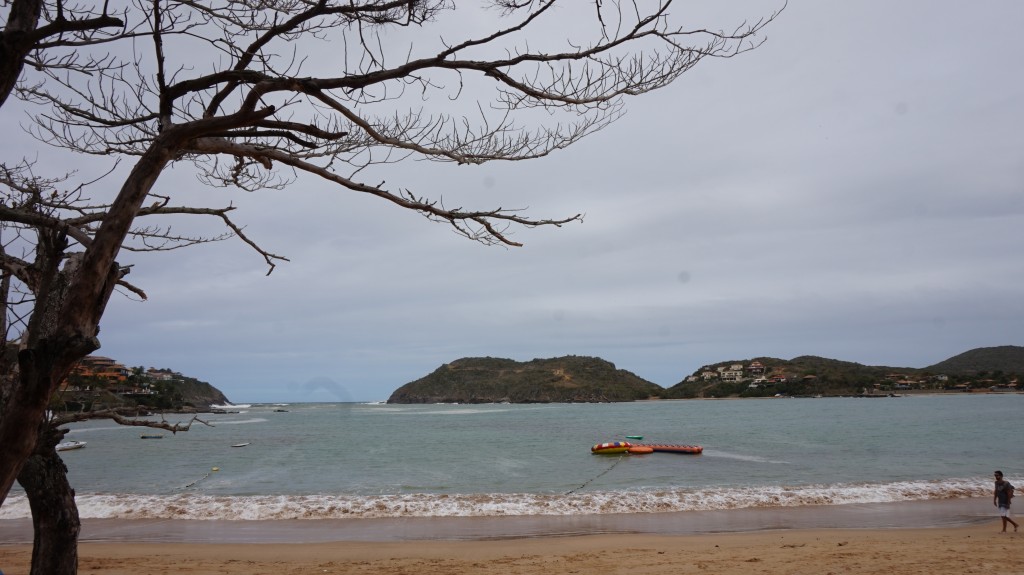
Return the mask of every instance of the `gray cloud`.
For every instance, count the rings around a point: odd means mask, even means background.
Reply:
[[[630,101],[625,119],[572,148],[534,162],[463,167],[417,163],[391,167],[384,175],[452,205],[520,207],[551,217],[586,212],[584,224],[515,232],[524,249],[485,248],[381,202],[298,181],[281,193],[213,194],[180,168],[162,177],[161,190],[215,205],[234,201],[247,232],[268,249],[291,258],[268,278],[259,258],[236,241],[170,254],[132,256],[133,280],[152,296],[143,304],[116,297],[103,323],[103,353],[131,365],[170,367],[220,386],[233,401],[374,400],[458,357],[483,355],[528,359],[569,354],[600,356],[661,385],[672,385],[706,363],[765,355],[787,358],[808,353],[870,364],[922,367],[975,347],[1022,343],[1024,270],[1017,263],[1024,248],[1024,90],[1016,28],[1024,17],[1024,5],[1010,0],[975,3],[792,1],[760,49],[733,59],[705,63],[664,91]],[[749,15],[770,12],[775,3],[753,1],[728,8]],[[697,4],[694,18],[715,17],[722,3]]]

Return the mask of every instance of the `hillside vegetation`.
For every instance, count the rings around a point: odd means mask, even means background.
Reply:
[[[946,373],[967,376],[998,373],[1011,374],[1024,374],[1024,347],[1018,346],[999,346],[997,347],[979,348],[961,354],[926,368],[929,371],[937,373]]]
[[[665,397],[672,398],[716,397],[758,397],[780,395],[850,395],[868,393],[879,383],[879,388],[891,389],[896,381],[903,381],[903,376],[918,370],[884,366],[871,366],[814,356],[801,356],[790,360],[766,357],[761,357],[745,360],[723,362],[706,366],[688,378],[666,390]],[[735,365],[749,366],[754,362],[760,362],[764,367],[763,378],[770,380],[755,384],[759,377],[748,373],[737,381],[724,381],[720,376],[706,379],[702,373],[720,373],[719,368]]]
[[[112,381],[101,377],[84,377],[73,375],[69,377],[69,386],[56,395],[51,402],[51,409],[58,411],[95,411],[114,408],[138,408],[145,411],[208,412],[211,405],[224,405],[230,403],[225,395],[218,389],[209,383],[168,370],[161,370],[172,377],[165,380],[154,380],[142,374],[142,368],[136,368],[125,382]]]
[[[661,387],[630,372],[618,369],[611,363],[598,358],[569,356],[552,359],[537,359],[527,362],[496,358],[464,358],[441,366],[429,375],[400,387],[388,398],[388,403],[492,403],[611,402],[632,401],[657,396],[663,391]]]
[[[975,349],[926,368],[872,366],[814,356],[801,356],[789,360],[767,357],[725,361],[704,366],[668,389],[643,379],[600,358],[573,356],[524,362],[498,358],[464,358],[442,366],[427,376],[402,386],[391,395],[387,403],[465,403],[614,402],[661,398],[669,399],[738,397],[872,395],[919,390],[948,391],[993,390],[1008,391],[1017,389],[1020,374],[1024,374],[1024,346],[1003,346]]]
[[[925,368],[870,366],[814,356],[802,356],[789,360],[765,357],[709,364],[665,391],[665,397],[678,398],[709,397],[759,397],[779,395],[795,396],[806,395],[863,395],[881,392],[927,390],[968,391],[972,389],[1012,389],[1017,387],[1020,374],[1024,374],[1024,346],[1003,346],[995,348],[978,348]],[[720,377],[705,377],[709,373],[718,373],[735,365],[744,365],[744,376],[737,381],[725,381]],[[765,367],[762,373],[752,375],[747,367],[757,361]]]

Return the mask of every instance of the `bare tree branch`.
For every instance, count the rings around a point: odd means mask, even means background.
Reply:
[[[186,423],[168,423],[162,413],[159,421],[147,419],[139,419],[142,415],[137,408],[113,408],[101,410],[76,412],[65,412],[54,416],[51,420],[51,425],[59,427],[77,422],[99,419],[110,419],[120,425],[161,429],[175,433],[188,431],[193,423],[197,422],[209,427],[216,427],[209,422],[200,419],[198,414],[193,415]]]
[[[8,0],[2,4],[6,11],[6,25],[0,33],[0,106],[2,106],[21,78],[25,63],[30,63],[39,70],[55,63],[45,56],[30,57],[30,53],[60,47],[84,47],[102,43],[117,36],[117,32],[109,32],[105,37],[102,32],[117,28],[124,32],[125,20],[107,13],[105,2],[101,12],[97,12],[86,3],[66,6],[63,0]],[[61,61],[57,67],[87,72],[104,68],[104,60],[70,58]]]
[[[516,229],[581,222],[583,216],[531,217],[523,209],[447,207],[431,181],[418,180],[385,187],[383,175],[392,163],[419,160],[472,164],[540,158],[567,147],[621,119],[627,98],[665,87],[704,60],[735,57],[762,44],[761,33],[779,12],[728,31],[683,26],[671,0],[599,0],[555,5],[555,0],[493,0],[485,5],[438,0],[177,0],[136,0],[114,16],[84,0],[72,10],[61,0],[6,0],[8,19],[0,45],[0,105],[14,86],[33,112],[31,132],[42,143],[82,154],[129,160],[128,173],[104,195],[110,203],[91,200],[84,186],[64,186],[23,169],[0,170],[0,260],[8,334],[17,326],[17,376],[0,411],[0,504],[34,447],[49,399],[77,360],[99,347],[99,323],[112,292],[120,286],[144,298],[143,291],[123,280],[129,270],[116,261],[121,250],[169,250],[237,237],[263,257],[270,273],[283,258],[261,247],[235,221],[234,207],[173,206],[158,182],[165,169],[179,163],[198,169],[200,181],[229,190],[280,189],[309,176],[340,191],[368,194],[451,227],[456,233],[486,245],[521,246],[511,236]],[[167,218],[197,216],[215,220],[221,233],[197,236],[173,232]],[[35,34],[37,44],[26,51],[11,32]],[[564,35],[532,34],[543,25],[559,29]],[[127,51],[111,48],[138,39]]]

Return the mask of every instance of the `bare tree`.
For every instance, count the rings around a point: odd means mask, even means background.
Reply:
[[[758,34],[778,13],[728,31],[686,28],[673,24],[672,1],[627,0],[583,2],[497,0],[457,10],[451,0],[235,0],[166,2],[137,0],[121,18],[146,24],[131,54],[116,62],[107,59],[89,75],[72,74],[58,67],[40,67],[16,88],[19,96],[39,108],[33,133],[42,141],[85,154],[131,159],[132,166],[109,203],[64,194],[19,166],[5,182],[13,198],[0,204],[0,222],[27,242],[26,257],[10,251],[19,242],[6,243],[0,261],[6,277],[20,281],[28,303],[17,345],[17,379],[10,384],[0,416],[0,504],[37,444],[46,404],[75,362],[97,348],[99,323],[112,292],[118,284],[142,294],[124,280],[128,270],[116,262],[120,249],[145,249],[153,239],[185,246],[209,240],[173,237],[166,228],[140,228],[139,218],[150,215],[212,215],[263,257],[270,273],[281,259],[245,236],[229,217],[230,207],[216,209],[174,205],[174,193],[159,191],[158,178],[170,164],[193,164],[207,184],[245,190],[282,188],[298,178],[312,178],[345,191],[368,194],[450,226],[456,233],[485,244],[520,246],[509,234],[513,227],[559,226],[581,220],[581,215],[536,220],[513,208],[474,210],[448,206],[410,187],[385,184],[387,166],[410,158],[464,164],[537,159],[574,143],[621,117],[625,98],[667,86],[703,59],[734,56],[760,45]],[[459,16],[469,11],[495,25],[484,32],[459,24]],[[559,34],[534,35],[534,28],[558,29]]]
[[[77,572],[77,541],[81,525],[73,490],[67,477],[67,468],[54,448],[67,431],[61,427],[73,422],[95,419],[110,419],[122,425],[140,426],[163,429],[175,433],[188,430],[195,421],[207,424],[195,416],[186,424],[138,418],[139,413],[126,408],[60,415],[47,419],[41,428],[34,452],[29,456],[18,477],[18,482],[24,488],[31,508],[34,534],[31,570],[32,574],[73,573]]]
[[[26,425],[26,397],[36,404],[46,405],[68,373],[63,371],[51,390],[25,385],[25,357],[35,348],[48,345],[46,337],[61,322],[59,306],[67,295],[67,287],[84,254],[93,243],[92,236],[107,214],[109,206],[87,197],[88,182],[67,188],[70,174],[54,178],[37,177],[32,163],[23,162],[11,167],[0,164],[0,271],[0,301],[4,310],[0,346],[4,351],[0,366],[0,428],[7,432],[7,426]],[[158,203],[137,212],[136,223],[127,233],[122,249],[135,251],[157,251],[174,249],[236,237],[251,242],[229,217],[232,209],[178,208]],[[171,214],[205,215],[214,217],[237,232],[226,232],[214,237],[196,237],[173,234],[168,227],[140,224],[148,216]],[[127,268],[118,267],[114,283],[109,289],[117,287],[143,300],[146,292],[126,281]],[[46,427],[55,427],[67,422],[60,418],[45,418],[34,423]],[[84,342],[82,349],[98,349],[98,341]],[[0,451],[4,452],[11,447],[5,442]],[[109,412],[92,416],[114,417]],[[38,453],[43,447],[37,443],[34,449]],[[69,358],[72,367],[79,359]]]
[[[15,353],[33,341],[32,318],[44,316],[35,313],[38,302],[46,300],[49,286],[62,284],[60,262],[74,257],[62,251],[72,242],[53,240],[53,227],[70,226],[67,233],[89,246],[88,230],[102,218],[103,206],[89,205],[81,186],[67,191],[61,185],[66,178],[45,179],[32,175],[32,165],[25,163],[11,168],[0,166],[0,185],[7,190],[1,210],[14,210],[18,216],[0,222],[0,293],[4,310],[0,342],[0,417],[3,423],[23,421],[15,409],[20,403],[11,401],[11,392],[24,394]],[[77,569],[77,544],[80,522],[66,468],[55,447],[66,431],[62,426],[87,419],[110,419],[120,424],[164,429],[172,432],[187,431],[195,421],[207,424],[196,417],[184,424],[139,417],[138,411],[125,408],[73,413],[48,412],[39,425],[34,447],[17,476],[18,483],[24,488],[32,514],[34,538],[31,573],[75,573]],[[142,238],[147,250],[172,248],[219,239],[186,238],[170,235],[160,227],[142,227],[132,231],[133,237]],[[145,293],[121,279],[119,285],[144,299]],[[17,256],[22,253],[36,257],[31,263]]]

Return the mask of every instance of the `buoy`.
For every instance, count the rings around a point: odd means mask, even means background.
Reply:
[[[217,467],[213,467],[212,470],[214,472],[218,472],[219,470],[219,468]]]

